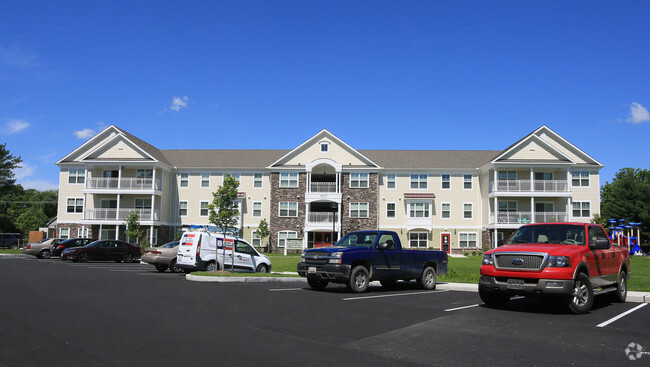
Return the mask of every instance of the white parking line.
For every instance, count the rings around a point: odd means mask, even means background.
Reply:
[[[276,291],[296,291],[305,289],[303,288],[285,288],[283,289],[270,289],[268,290],[273,292]]]
[[[596,326],[599,327],[604,327],[636,311],[648,305],[647,303],[643,303],[625,312],[598,325]]]
[[[434,291],[412,292],[408,293],[390,294],[385,295],[367,296],[359,297],[343,298],[344,301],[357,300],[361,300],[379,298],[395,297],[402,296],[421,295],[426,294],[437,293],[448,292],[448,290],[436,290]]]
[[[443,310],[446,312],[456,311],[459,310],[471,308],[480,306],[482,304],[477,304],[473,305],[465,306],[449,309]]]

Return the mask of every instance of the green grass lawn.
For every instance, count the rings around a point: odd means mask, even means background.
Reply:
[[[0,249],[0,254],[20,254],[22,253],[22,249],[13,249],[15,250],[9,249]]]

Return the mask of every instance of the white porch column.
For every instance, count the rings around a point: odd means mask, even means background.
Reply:
[[[535,217],[536,212],[535,211],[535,202],[534,197],[531,197],[530,202],[531,200],[531,223],[535,223],[536,222]]]
[[[120,225],[116,225],[116,229],[115,240],[119,240],[119,231]],[[128,241],[128,237],[126,240]]]
[[[152,169],[152,190],[154,190],[156,189],[155,185],[156,179],[156,166],[154,165]]]
[[[155,214],[154,216],[155,208],[155,196],[153,193],[151,196],[152,205],[151,203],[151,209],[150,220],[153,222],[155,219]]]
[[[153,223],[150,227],[150,229],[149,242],[150,246],[154,246],[153,240],[154,234],[154,228]]]
[[[119,220],[120,207],[121,207],[120,203],[121,199],[121,194],[118,194],[117,197],[117,202],[116,215],[115,219],[118,220]]]
[[[535,191],[534,171],[533,168],[534,167],[530,167],[530,177],[531,187],[531,191]]]
[[[496,192],[497,190],[498,171],[496,167],[494,169],[493,189],[493,192]]]
[[[119,165],[118,174],[118,183],[117,188],[120,189],[121,187],[121,181],[123,165]]]
[[[98,240],[101,240],[102,238],[103,225],[101,224],[100,223],[99,228]]]

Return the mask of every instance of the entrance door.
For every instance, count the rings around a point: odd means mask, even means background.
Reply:
[[[450,234],[448,233],[443,233],[445,234],[441,234],[441,250],[446,252],[449,253],[450,253]]]
[[[331,237],[332,233],[330,232],[315,232],[314,235],[314,248],[330,246],[332,245]]]

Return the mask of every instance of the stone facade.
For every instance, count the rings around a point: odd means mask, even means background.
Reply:
[[[369,188],[350,188],[350,173],[343,173],[342,178],[342,223],[342,235],[352,231],[377,229],[378,223],[378,213],[377,209],[378,195],[378,173],[369,173]],[[368,203],[368,217],[364,218],[351,218],[349,214],[350,212],[350,203],[358,203]]]
[[[280,175],[278,171],[271,174],[271,187],[273,188],[270,203],[271,203],[269,224],[270,236],[269,240],[271,249],[278,251],[278,232],[283,231],[292,231],[297,232],[300,239],[303,235],[303,227],[305,222],[306,210],[306,206],[304,200],[304,193],[306,192],[307,178],[307,173],[303,172],[299,173],[298,183],[298,187],[294,188],[284,188],[279,186]],[[298,202],[298,213],[297,217],[279,217],[279,202]]]

